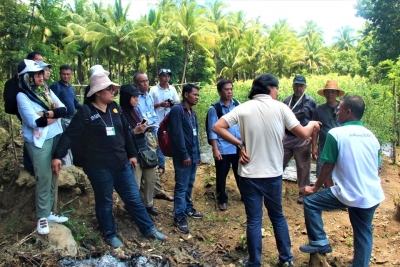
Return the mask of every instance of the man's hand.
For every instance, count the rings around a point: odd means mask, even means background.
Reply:
[[[62,164],[61,160],[57,159],[53,159],[51,163],[52,170],[55,175],[58,175],[60,171],[62,168]]]
[[[191,164],[191,159],[189,158],[183,161],[183,165],[186,167],[189,167]]]
[[[305,186],[305,187],[301,189],[301,193],[305,195],[307,195],[314,194],[318,189],[313,186]]]
[[[222,156],[219,150],[218,149],[218,148],[211,150],[213,151],[213,155],[214,159],[218,161],[222,160]]]
[[[201,165],[202,164],[202,160],[200,159],[198,159],[198,165]]]
[[[315,131],[319,132],[320,130],[320,126],[323,124],[319,121],[313,121],[314,123],[314,131]]]
[[[138,162],[137,164],[137,160],[136,157],[133,157],[129,159],[130,164],[132,165],[134,169],[136,169]]]
[[[312,158],[315,160],[317,160],[319,155],[318,154],[318,149],[317,148],[313,148],[312,151]]]
[[[246,152],[246,148],[244,147],[242,147],[239,152],[239,162],[244,165],[249,163],[250,162],[250,158],[248,154]]]

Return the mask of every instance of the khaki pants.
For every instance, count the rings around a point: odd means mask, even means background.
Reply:
[[[146,132],[145,137],[146,135],[146,139],[149,149],[154,150],[152,151],[156,152],[157,146],[157,142],[155,136],[150,132]],[[156,176],[153,194],[153,196],[158,195],[156,194],[161,194],[165,193],[163,188],[161,184],[160,175],[159,177],[158,171],[154,171],[156,172]]]

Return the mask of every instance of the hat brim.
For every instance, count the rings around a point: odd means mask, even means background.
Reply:
[[[325,88],[320,90],[316,93],[319,94],[321,96],[325,97],[324,92],[324,90],[335,90],[339,91],[338,97],[342,96],[346,93],[344,91],[336,88]]]
[[[101,91],[107,88],[112,85],[114,88],[119,89],[120,87],[120,85],[112,82],[110,81],[106,81],[108,82],[104,82],[97,84],[90,88],[89,93],[88,91],[87,97],[91,97],[94,93]]]
[[[306,83],[304,82],[295,81],[295,82],[292,83],[295,84],[299,84],[306,85]]]
[[[171,76],[172,74],[172,72],[164,72],[159,74],[158,75],[158,76],[167,75]]]

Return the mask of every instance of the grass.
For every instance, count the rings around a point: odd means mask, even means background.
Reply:
[[[207,214],[204,219],[205,222],[228,222],[229,220],[228,216],[226,215],[222,215],[224,216],[219,215],[215,212],[210,212],[212,213]]]

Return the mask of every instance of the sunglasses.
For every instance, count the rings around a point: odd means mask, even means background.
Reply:
[[[172,73],[170,69],[160,69],[158,75],[159,75],[167,73],[167,74]]]
[[[115,95],[118,91],[118,89],[114,89],[114,87],[110,85],[110,86],[105,89],[106,90],[111,93]]]

